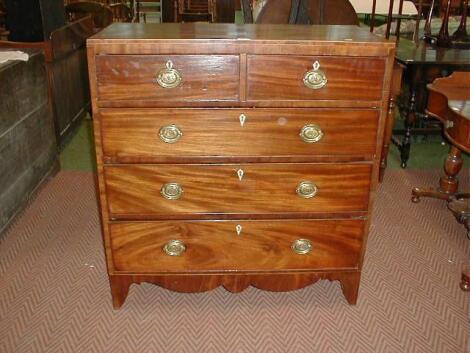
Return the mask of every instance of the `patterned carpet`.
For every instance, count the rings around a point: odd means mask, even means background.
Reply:
[[[463,293],[458,287],[462,265],[470,263],[470,242],[466,239],[463,227],[457,224],[443,202],[427,199],[416,205],[409,202],[411,186],[436,184],[438,172],[389,171],[379,191],[366,258],[358,305],[348,306],[337,283],[325,281],[298,291],[287,293],[270,293],[251,288],[240,294],[231,294],[222,289],[200,294],[180,294],[147,284],[132,287],[128,299],[120,311],[113,311],[106,276],[92,174],[85,172],[62,172],[45,186],[34,201],[0,239],[0,353],[46,352],[101,353],[109,352],[170,353],[203,352],[262,353],[266,352],[403,353],[470,353],[470,293]],[[469,169],[463,171],[467,178],[463,183],[470,185]]]

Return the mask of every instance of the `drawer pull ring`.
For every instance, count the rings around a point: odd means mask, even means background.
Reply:
[[[304,126],[303,126],[299,134],[303,141],[307,143],[314,143],[318,142],[323,138],[324,134],[324,133],[321,128],[321,127],[315,124],[309,124]]]
[[[183,241],[179,240],[170,240],[169,242],[164,245],[163,249],[166,254],[170,256],[180,256],[186,251],[186,247]]]
[[[240,236],[242,232],[242,228],[243,229],[241,225],[239,224],[237,225],[236,226],[236,231],[238,236]]]
[[[314,61],[316,62],[313,65],[313,69],[305,73],[303,80],[304,84],[307,88],[314,89],[320,89],[326,85],[328,81],[325,73],[321,70],[320,69],[320,65],[318,61]]]
[[[243,127],[245,123],[246,119],[247,118],[245,114],[241,114],[239,117],[240,125]]]
[[[164,126],[160,128],[159,132],[159,136],[162,141],[169,144],[177,142],[183,135],[182,131],[176,126],[176,125],[172,124],[170,125]]]
[[[310,253],[313,249],[313,245],[312,245],[311,241],[310,241],[306,239],[299,239],[297,240],[296,240],[292,243],[291,248],[296,254],[303,255]]]
[[[169,200],[175,200],[179,199],[182,195],[184,191],[181,185],[177,183],[167,183],[162,186],[161,191],[161,195],[165,198]]]
[[[179,86],[182,82],[182,78],[181,74],[177,70],[173,68],[173,64],[171,60],[168,60],[164,68],[159,71],[156,78],[156,82],[163,88],[175,88]]]
[[[239,169],[238,171],[237,169],[237,175],[240,181],[243,179],[245,172],[244,173],[243,169]]]
[[[307,181],[303,181],[297,185],[296,191],[297,195],[301,197],[306,199],[313,198],[318,192],[318,188],[313,182]]]

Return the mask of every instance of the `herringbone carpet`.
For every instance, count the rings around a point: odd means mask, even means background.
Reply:
[[[470,241],[466,240],[464,229],[456,223],[442,201],[424,200],[418,205],[410,203],[410,188],[415,185],[436,184],[438,172],[388,172],[385,182],[380,187],[378,200],[376,204],[358,305],[349,307],[342,295],[338,283],[323,281],[301,290],[288,293],[270,293],[251,288],[240,294],[231,294],[222,289],[200,294],[178,294],[147,284],[132,287],[126,303],[120,311],[113,311],[106,275],[92,175],[84,172],[62,172],[45,186],[31,205],[0,239],[0,353],[38,352],[45,353],[71,352],[75,353],[136,352],[142,353],[225,352],[270,352],[413,353],[470,353],[470,294],[461,292],[458,286],[462,264],[470,262]],[[463,182],[470,186],[468,169],[462,174],[468,176]]]

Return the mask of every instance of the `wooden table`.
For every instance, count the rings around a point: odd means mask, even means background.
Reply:
[[[445,137],[452,145],[448,156],[445,161],[444,167],[445,175],[440,178],[439,188],[435,189],[429,188],[412,188],[412,202],[419,202],[420,197],[431,197],[446,200],[449,208],[459,222],[465,225],[468,232],[470,228],[470,194],[458,193],[459,183],[457,176],[463,165],[462,152],[470,153],[470,72],[455,72],[450,77],[438,79],[428,86],[429,92],[429,99],[427,113],[442,122]],[[461,288],[470,292],[470,268],[463,272]]]
[[[427,114],[425,110],[427,103],[428,93],[426,89],[426,85],[434,81],[436,78],[448,76],[455,71],[470,71],[470,50],[465,50],[449,48],[437,48],[420,40],[417,46],[413,41],[401,39],[398,44],[396,55],[397,62],[405,66],[404,75],[405,88],[402,93],[400,108],[402,114],[405,118],[405,125],[404,136],[401,142],[398,138],[394,137],[394,141],[400,150],[401,158],[401,167],[406,168],[410,153],[411,145],[411,137],[413,132],[426,132],[427,130],[414,129],[415,124],[419,118],[426,118]]]

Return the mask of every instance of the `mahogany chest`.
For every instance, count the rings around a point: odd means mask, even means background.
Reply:
[[[188,292],[205,291],[221,286],[232,292],[239,292],[250,286],[273,291],[288,291],[304,287],[320,279],[339,280],[348,303],[356,303],[379,166],[390,88],[395,45],[357,27],[343,26],[192,24],[114,24],[87,41],[103,234],[114,307],[120,308],[132,283],[150,282],[175,291]]]

